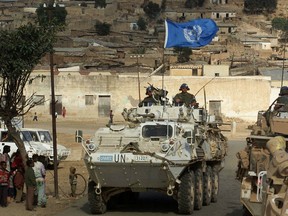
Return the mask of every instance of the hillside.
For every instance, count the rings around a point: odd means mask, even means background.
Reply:
[[[210,14],[223,12],[236,14],[235,18],[218,18],[214,21],[222,25],[235,26],[236,31],[228,34],[218,33],[219,40],[208,46],[200,49],[200,54],[191,56],[191,61],[222,62],[222,64],[231,64],[232,67],[245,67],[249,66],[253,72],[258,65],[263,65],[273,55],[278,55],[277,50],[264,50],[252,48],[244,44],[251,36],[260,35],[272,36],[277,37],[276,31],[271,34],[271,28],[270,21],[277,16],[287,16],[288,0],[278,0],[278,5],[277,10],[274,14],[264,15],[251,15],[243,14],[242,10],[244,0],[232,0],[225,4],[212,4],[207,0],[203,8],[188,9],[183,7],[185,0],[166,0],[166,10],[155,20],[148,19],[141,7],[145,1],[123,0],[106,0],[107,7],[103,9],[94,8],[94,2],[87,2],[86,6],[79,6],[79,1],[72,1],[62,2],[68,11],[66,31],[59,34],[59,38],[58,43],[54,46],[56,51],[54,57],[58,68],[79,65],[81,69],[87,71],[94,70],[127,71],[146,70],[150,71],[156,66],[155,60],[161,63],[163,54],[164,26],[163,21],[166,17],[176,21],[180,14],[187,14],[187,20],[189,16],[200,16],[210,17]],[[95,25],[97,21],[111,23],[111,33],[107,36],[97,36],[95,29]],[[147,23],[147,31],[141,31],[131,28],[132,25],[136,24],[139,17],[144,17]],[[172,57],[173,52],[169,49],[165,50],[168,62],[175,62],[176,57]],[[24,8],[30,5],[33,7],[38,7],[40,1],[28,1],[24,3]],[[145,47],[145,58],[139,58],[134,54],[139,54],[139,48]],[[49,57],[43,59],[39,67],[49,67]],[[162,0],[152,1],[161,5]],[[25,18],[34,17],[25,13]]]

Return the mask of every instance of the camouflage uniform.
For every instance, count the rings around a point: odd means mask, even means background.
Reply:
[[[288,112],[288,87],[286,86],[282,86],[280,90],[279,96],[276,101],[273,112],[272,110],[267,110],[263,115],[265,118],[266,123],[268,127],[272,126],[271,125],[271,121],[273,117],[273,116],[277,115],[280,111]],[[270,128],[267,129],[271,130],[270,129]]]
[[[150,106],[154,104],[156,104],[156,102],[153,97],[152,95],[150,96],[148,96],[143,99],[138,105],[139,107],[146,106]]]
[[[176,99],[180,99],[180,102],[175,104],[177,105],[181,105],[185,104],[186,106],[190,106],[191,104],[196,103],[196,99],[194,95],[187,92],[183,92],[176,94],[176,95],[173,100],[174,100],[175,103]]]
[[[281,106],[278,110],[279,111],[288,111],[288,95],[286,95],[278,97],[277,102],[277,103],[282,105]]]
[[[283,86],[280,91],[279,96],[277,99],[277,104],[276,104],[274,109],[278,111],[288,111],[288,88],[287,86]]]

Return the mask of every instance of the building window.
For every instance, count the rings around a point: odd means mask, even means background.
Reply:
[[[45,100],[45,96],[43,95],[34,95],[33,99],[34,103],[36,103],[38,105],[44,105]]]
[[[197,76],[198,74],[198,69],[197,68],[193,68],[192,71],[192,76]]]
[[[94,96],[92,95],[85,95],[85,105],[94,105]]]
[[[215,73],[215,77],[219,77],[219,73]]]

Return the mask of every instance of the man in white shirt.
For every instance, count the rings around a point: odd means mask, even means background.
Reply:
[[[37,201],[37,205],[44,208],[46,207],[47,198],[45,192],[45,181],[46,171],[44,166],[43,163],[38,160],[39,158],[40,157],[36,154],[34,154],[32,158],[34,162],[34,166],[33,169],[35,174],[37,187],[37,196],[38,194]]]

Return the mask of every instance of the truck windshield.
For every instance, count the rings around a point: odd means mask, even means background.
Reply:
[[[29,142],[33,141],[33,139],[28,131],[20,131],[20,136],[23,141],[28,141]]]
[[[52,138],[49,131],[38,131],[40,138],[41,136],[41,141],[44,142],[52,142]]]
[[[171,137],[173,132],[173,130],[172,126],[168,125],[145,125],[142,129],[142,135],[144,138],[155,137],[166,137],[168,133],[168,137]]]

